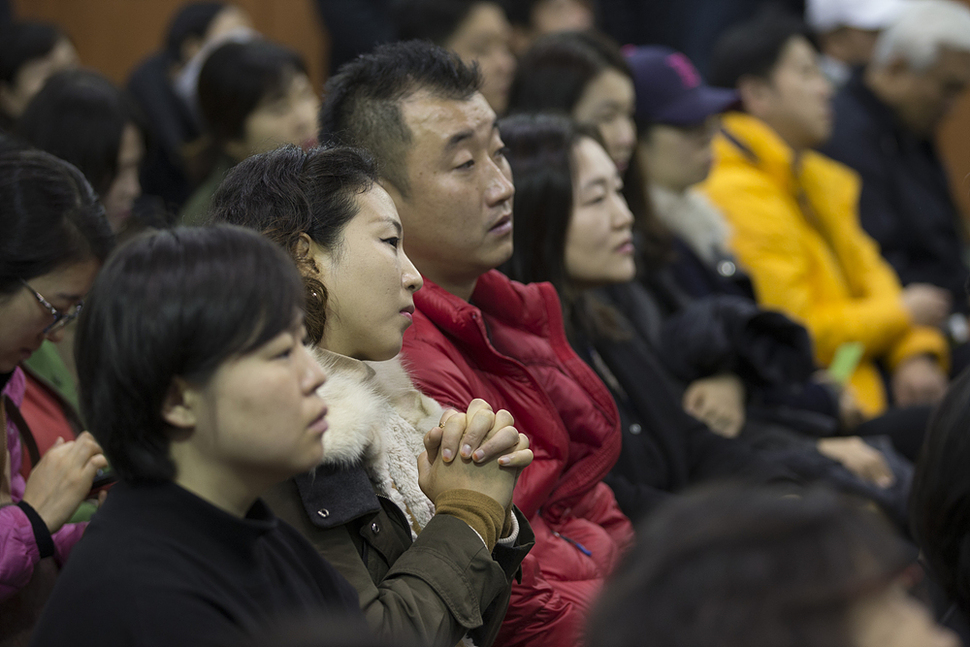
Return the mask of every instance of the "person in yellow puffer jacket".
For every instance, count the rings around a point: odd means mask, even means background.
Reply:
[[[714,166],[702,189],[723,212],[733,227],[732,249],[751,275],[759,303],[783,311],[804,324],[812,335],[819,364],[828,367],[841,344],[857,340],[866,350],[849,383],[862,412],[871,418],[885,410],[889,399],[877,363],[889,370],[893,402],[899,406],[938,402],[947,386],[948,345],[937,327],[950,305],[938,289],[920,284],[903,289],[896,274],[880,255],[877,245],[861,228],[858,221],[859,177],[853,170],[809,149],[824,142],[832,130],[831,87],[817,66],[815,50],[796,21],[766,13],[726,34],[715,49],[711,83],[739,89],[744,111],[726,114],[714,146]]]

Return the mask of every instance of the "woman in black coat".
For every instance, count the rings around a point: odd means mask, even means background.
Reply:
[[[618,172],[593,132],[577,132],[566,118],[544,115],[519,115],[504,120],[499,124],[515,179],[515,252],[504,270],[519,281],[551,281],[561,296],[570,341],[612,391],[621,414],[624,439],[622,456],[608,479],[626,513],[634,518],[647,514],[660,500],[688,485],[712,479],[745,479],[760,482],[789,479],[824,480],[873,499],[901,521],[909,470],[904,460],[887,468],[897,457],[871,450],[876,459],[864,465],[843,465],[818,453],[816,439],[800,436],[787,427],[772,424],[756,443],[714,434],[708,426],[686,413],[682,403],[686,386],[673,369],[679,363],[696,372],[706,363],[752,374],[765,381],[791,379],[792,373],[807,376],[814,370],[801,328],[780,317],[759,312],[740,313],[725,307],[708,306],[710,316],[719,313],[725,319],[719,326],[696,327],[696,317],[666,325],[663,348],[643,328],[649,313],[631,319],[604,288],[614,286],[643,290],[634,280],[636,273],[632,215],[626,205]],[[698,353],[692,345],[701,342],[719,352]]]

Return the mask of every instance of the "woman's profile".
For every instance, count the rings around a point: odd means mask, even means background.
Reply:
[[[165,230],[131,241],[109,260],[88,297],[79,324],[76,347],[83,413],[119,478],[64,571],[33,639],[36,645],[74,645],[78,636],[97,636],[107,644],[160,645],[185,644],[209,645],[237,642],[285,622],[305,621],[327,613],[358,616],[356,593],[295,529],[278,519],[259,498],[273,484],[312,467],[322,459],[327,407],[316,391],[326,376],[305,345],[302,283],[288,258],[266,239],[239,227]]]

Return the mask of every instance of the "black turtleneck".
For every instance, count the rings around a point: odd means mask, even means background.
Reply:
[[[85,636],[105,645],[165,646],[231,644],[280,624],[309,621],[324,615],[349,616],[363,625],[356,591],[334,570],[296,530],[276,518],[260,499],[243,518],[234,517],[173,483],[134,486],[121,483],[114,488],[68,560],[35,633],[32,645],[75,647]]]

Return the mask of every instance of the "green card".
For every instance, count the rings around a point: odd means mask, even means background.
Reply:
[[[841,385],[846,385],[856,369],[865,352],[865,346],[860,342],[855,341],[844,343],[837,349],[829,366],[828,371],[830,375],[835,381]]]

